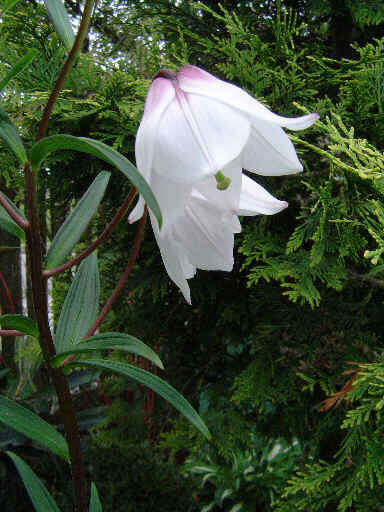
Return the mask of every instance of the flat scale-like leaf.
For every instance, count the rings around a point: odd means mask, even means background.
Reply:
[[[37,50],[32,48],[28,50],[24,56],[19,59],[16,63],[0,81],[0,91],[2,91],[10,81],[14,77],[28,67],[37,54]]]

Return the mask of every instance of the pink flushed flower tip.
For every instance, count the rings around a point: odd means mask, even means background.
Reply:
[[[237,215],[275,214],[287,207],[288,203],[276,199],[257,183],[242,172],[243,168],[257,174],[269,176],[295,174],[303,170],[292,143],[282,128],[298,130],[311,126],[319,117],[317,113],[291,118],[282,117],[272,112],[237,86],[220,80],[202,69],[187,64],[178,71],[162,70],[154,77],[146,99],[144,113],[136,138],[136,159],[138,168],[153,190],[163,214],[163,225],[161,232],[152,214],[151,221],[166,269],[170,277],[182,291],[186,300],[190,303],[188,280],[195,275],[197,269],[230,271],[233,266],[233,248],[234,234],[240,232],[241,228]],[[144,202],[141,197],[129,218],[130,222],[136,221],[143,213]]]

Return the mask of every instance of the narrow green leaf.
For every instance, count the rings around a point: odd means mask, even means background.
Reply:
[[[7,11],[13,8],[20,0],[4,0],[0,10],[2,15]]]
[[[23,166],[27,161],[27,157],[25,149],[23,144],[15,128],[10,119],[4,110],[0,106],[0,137],[10,148],[15,154]]]
[[[100,288],[98,267],[96,251],[83,261],[79,267],[64,301],[54,337],[54,341],[57,352],[60,353],[69,350],[81,340],[97,317],[99,298],[99,288]]]
[[[64,262],[66,257],[76,244],[87,227],[101,201],[107,186],[110,177],[110,173],[104,171],[98,174],[98,175],[62,225],[58,231],[48,251],[46,268],[49,269],[55,268]]]
[[[3,191],[2,194],[7,200],[7,201],[21,218],[26,222],[27,222],[27,219],[22,211],[23,210],[20,210],[10,198],[6,196],[6,195]]]
[[[99,497],[97,489],[95,484],[92,481],[91,486],[91,492],[90,503],[89,512],[102,512],[102,506]]]
[[[37,327],[34,321],[30,318],[24,316],[20,314],[7,314],[0,316],[0,324],[2,328],[9,329],[13,329],[18,330],[33,337],[38,338],[39,336],[39,332]]]
[[[132,163],[128,159],[112,148],[101,142],[86,138],[67,135],[55,135],[45,138],[36,143],[32,148],[30,152],[30,159],[32,167],[37,172],[43,160],[45,160],[49,154],[55,151],[64,149],[84,152],[95,156],[118,168],[131,182],[138,190],[143,197],[147,205],[151,209],[158,221],[160,226],[162,219],[160,209],[156,199],[148,184]]]
[[[60,512],[54,500],[43,483],[29,466],[18,456],[14,452],[6,451],[7,455],[12,459],[25,486],[36,511],[39,512]]]
[[[10,372],[10,368],[7,368],[0,370],[0,379],[2,379]]]
[[[25,233],[23,229],[13,220],[5,209],[0,205],[0,229],[4,229],[9,233],[15,236],[21,240],[25,240]],[[6,197],[8,202],[19,214],[21,213],[10,200]]]
[[[3,229],[9,233],[15,236],[21,240],[24,240],[25,236],[25,234],[23,230],[15,223],[4,209],[0,206],[0,229]]]
[[[159,368],[164,369],[162,362],[156,353],[149,347],[137,338],[126,334],[114,332],[109,332],[94,336],[80,343],[71,349],[58,354],[51,359],[51,366],[58,367],[67,356],[71,354],[82,354],[94,351],[107,350],[112,349],[126,351],[147,358],[159,367]]]
[[[68,448],[65,439],[56,429],[33,412],[20,405],[14,401],[0,395],[0,421],[30,439],[32,439],[52,452],[69,461]]]
[[[55,28],[57,34],[64,44],[67,50],[71,50],[72,47],[75,40],[75,37],[70,20],[67,12],[62,1],[63,0],[44,0],[45,5],[50,19]]]
[[[169,402],[191,422],[208,440],[211,439],[211,434],[201,418],[195,410],[183,396],[167,383],[155,375],[142,369],[126,363],[106,360],[95,360],[79,361],[67,366],[83,366],[100,368],[124,375],[141,383],[152,389]]]
[[[23,229],[13,220],[4,208],[0,204],[0,228],[5,230],[11,234],[17,237],[21,240],[25,240],[25,233]],[[21,218],[26,221],[26,219],[22,211],[3,193],[3,195],[12,208],[19,214]]]
[[[17,63],[13,66],[2,80],[0,80],[0,92],[4,89],[11,79],[28,67],[37,54],[38,53],[36,49],[31,49],[20,59],[19,59]]]

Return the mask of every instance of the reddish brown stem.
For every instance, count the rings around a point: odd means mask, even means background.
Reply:
[[[6,294],[9,305],[9,309],[11,313],[15,313],[15,307],[13,302],[12,295],[8,286],[5,278],[3,274],[0,271],[0,279],[1,281]]]
[[[147,211],[146,208],[140,221],[134,243],[127,265],[119,281],[114,290],[95,321],[82,339],[85,340],[93,335],[109,312],[122,291],[129,277],[130,273],[137,258],[143,237],[146,221]],[[72,361],[77,355],[72,354],[67,357],[61,364],[61,368]]]
[[[67,380],[61,369],[51,368],[50,359],[55,353],[55,348],[48,320],[46,281],[42,274],[42,248],[37,203],[37,191],[35,177],[28,162],[24,167],[26,180],[26,205],[29,227],[26,231],[26,241],[28,266],[31,280],[33,301],[36,321],[40,333],[39,340],[45,362],[57,394],[62,418],[66,434],[71,462],[72,476],[76,502],[76,512],[87,512],[87,496],[85,475],[83,465],[80,438],[71,396]]]
[[[1,330],[0,328],[0,336],[24,336],[24,333],[20,331],[16,330]]]
[[[127,197],[122,204],[119,209],[110,223],[99,237],[86,249],[76,257],[57,267],[53,269],[43,271],[44,277],[48,278],[52,276],[68,269],[74,265],[78,264],[90,254],[107,238],[114,228],[118,223],[126,212],[129,206],[135,195],[136,191],[135,187],[131,187],[131,189]]]
[[[1,206],[5,209],[10,216],[16,223],[20,227],[24,230],[27,228],[28,224],[12,207],[5,196],[1,191],[0,194],[0,202]]]
[[[86,339],[93,335],[109,312],[122,291],[129,277],[130,273],[138,255],[143,237],[145,228],[147,214],[147,210],[145,209],[144,213],[139,222],[139,224],[133,247],[126,267],[119,281],[111,295],[104,306],[102,310],[93,324],[83,338]]]
[[[50,366],[50,358],[56,353],[48,320],[47,296],[46,289],[46,280],[43,276],[40,225],[38,216],[36,179],[28,162],[25,166],[27,216],[30,224],[25,228],[26,234],[27,258],[30,273],[35,314],[40,335],[39,340],[45,362],[57,394],[69,449],[75,498],[75,511],[80,512],[87,512],[88,508],[87,501],[87,489],[83,464],[79,432],[72,400],[67,380],[61,369],[55,369]],[[91,15],[94,5],[94,0],[85,0],[81,22],[72,48],[61,70],[45,107],[36,138],[36,142],[44,137],[54,105],[61,90],[67,75],[74,63],[81,49],[89,27]]]
[[[73,65],[81,49],[89,27],[91,15],[94,5],[94,0],[86,0],[80,24],[72,49],[71,49],[65,62],[55,83],[44,110],[35,141],[36,142],[43,138],[46,132],[51,114],[55,103],[64,83],[66,77]]]

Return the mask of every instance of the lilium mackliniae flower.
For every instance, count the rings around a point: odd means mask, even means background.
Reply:
[[[159,203],[163,216],[163,225],[160,230],[155,217],[150,213],[153,230],[168,274],[190,304],[190,292],[187,280],[193,277],[198,269],[232,271],[234,234],[242,231],[238,215],[276,214],[289,205],[276,199],[261,186],[242,172],[243,168],[254,173],[267,176],[295,174],[303,170],[292,143],[281,127],[298,130],[311,126],[318,118],[317,113],[294,118],[287,118],[276,115],[237,86],[220,80],[202,69],[187,64],[177,72],[162,70],[154,77],[146,99],[144,113],[136,138],[136,160],[138,169],[150,185]],[[141,196],[129,219],[132,223],[143,215],[144,202]]]

